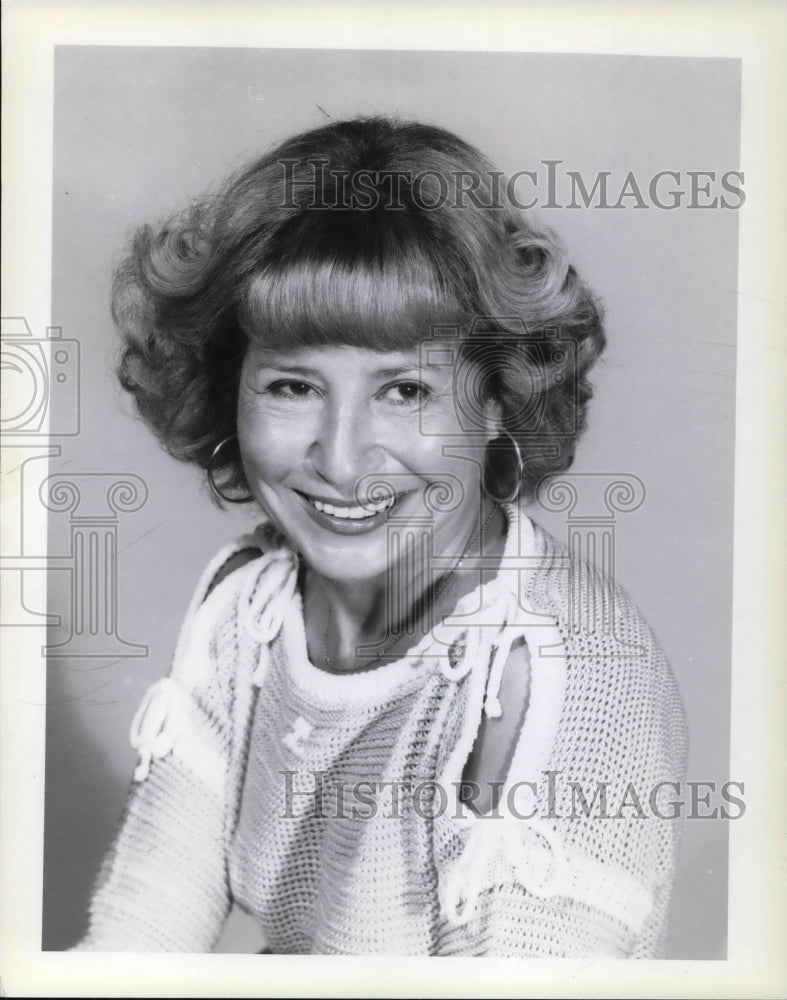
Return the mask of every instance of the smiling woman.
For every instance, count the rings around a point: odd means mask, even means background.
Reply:
[[[124,820],[94,896],[85,950],[211,950],[232,901],[256,918],[273,952],[592,956],[656,956],[662,947],[679,827],[662,817],[593,816],[594,788],[613,794],[681,780],[686,750],[682,710],[671,672],[649,629],[625,593],[529,521],[521,506],[548,474],[569,467],[591,393],[586,374],[605,345],[599,308],[552,235],[532,228],[501,193],[499,174],[474,148],[444,130],[415,123],[363,118],[331,125],[285,142],[163,227],[140,229],[115,284],[114,315],[125,342],[119,377],[172,455],[201,465],[219,501],[247,502],[261,520],[256,530],[220,552],[204,572],[183,626],[171,674],[151,688],[135,720],[132,738],[141,758]],[[565,775],[569,804],[555,792],[556,774]]]
[[[239,396],[238,433],[245,474],[259,503],[291,541],[297,551],[309,554],[310,579],[321,582],[308,590],[310,622],[321,621],[320,604],[345,635],[330,636],[344,653],[333,652],[331,662],[351,664],[355,647],[370,644],[386,632],[385,616],[393,585],[403,606],[413,606],[430,585],[429,579],[405,570],[400,561],[392,561],[391,534],[384,526],[428,521],[430,542],[437,553],[449,553],[472,535],[481,509],[481,493],[477,466],[464,455],[444,455],[444,442],[463,436],[460,399],[455,398],[449,366],[419,366],[418,351],[379,353],[366,348],[339,346],[297,350],[284,355],[251,348],[243,367]],[[444,483],[458,496],[445,512],[429,510],[429,492]],[[473,442],[479,454],[494,435],[494,408],[490,402],[485,436]],[[352,616],[341,614],[351,591],[355,593]],[[357,622],[362,604],[370,605]]]
[[[308,553],[306,604],[311,648],[320,649],[318,624],[327,616],[332,626],[325,637],[324,660],[347,669],[370,665],[353,651],[370,646],[394,628],[383,655],[406,652],[414,624],[428,625],[421,603],[434,585],[425,567],[405,566],[410,547],[403,545],[396,559],[391,550],[394,525],[427,523],[429,544],[436,553],[457,555],[456,546],[472,537],[482,506],[478,468],[467,454],[445,455],[445,442],[468,437],[458,417],[469,408],[465,392],[452,390],[451,365],[419,365],[419,351],[378,352],[370,349],[342,345],[301,349],[283,353],[250,348],[243,366],[239,393],[238,434],[245,475],[258,502],[300,553]],[[479,455],[494,436],[499,410],[490,400],[485,405],[486,417],[471,444]],[[443,484],[457,496],[444,512],[430,507],[429,496]],[[489,501],[485,527],[487,543],[500,536],[502,518]],[[394,596],[398,606],[411,609],[407,631],[389,618]],[[456,587],[444,586],[440,597],[447,614],[456,598]]]

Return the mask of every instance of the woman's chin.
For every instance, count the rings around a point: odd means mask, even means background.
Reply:
[[[338,552],[333,548],[325,548],[315,545],[300,545],[299,551],[306,565],[314,572],[325,579],[340,584],[352,584],[367,583],[383,577],[389,569],[390,565],[385,552],[371,551],[366,546],[362,551],[350,552]]]

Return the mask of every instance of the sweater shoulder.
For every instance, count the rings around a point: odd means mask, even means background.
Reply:
[[[263,522],[251,531],[237,537],[220,548],[207,564],[201,574],[186,613],[186,621],[198,613],[208,614],[199,610],[210,603],[210,610],[215,614],[217,609],[236,604],[242,579],[257,569],[257,574],[265,568],[261,562],[264,556],[269,555],[278,550],[290,552],[286,548],[286,540],[269,522]],[[219,593],[219,597],[214,600],[213,593]],[[229,579],[232,585],[225,585]]]
[[[252,531],[241,535],[221,547],[209,561],[200,575],[181,625],[172,666],[172,677],[193,691],[218,684],[222,688],[232,683],[233,674],[242,667],[249,638],[242,626],[244,606],[248,604],[254,592],[264,580],[267,566],[264,557],[282,543],[266,523]]]
[[[204,603],[207,599],[228,577],[248,564],[260,559],[263,555],[283,546],[284,539],[269,522],[262,522],[251,531],[237,537],[220,548],[207,564],[199,578],[189,609],[190,612]]]
[[[534,524],[536,566],[528,585],[529,595],[535,607],[553,616],[559,624],[589,641],[599,641],[607,653],[614,651],[624,654],[635,645],[643,645],[652,653],[663,654],[657,638],[646,618],[625,588],[609,573],[585,556],[572,551],[566,543],[556,538],[538,524]]]
[[[616,721],[619,733],[629,732],[633,739],[635,727],[647,728],[656,740],[664,744],[677,769],[683,769],[688,748],[688,736],[683,701],[671,666],[652,628],[626,589],[588,559],[573,554],[567,545],[536,525],[535,534],[539,566],[532,575],[529,590],[534,607],[548,614],[557,622],[567,657],[567,701],[572,702],[574,711],[593,716],[596,726],[602,707]]]

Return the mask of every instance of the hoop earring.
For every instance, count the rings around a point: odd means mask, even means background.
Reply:
[[[521,488],[524,471],[524,463],[519,445],[513,435],[503,427],[497,439],[489,443],[491,447],[497,441],[508,439],[507,446],[515,451],[516,457],[516,463],[514,483],[512,488],[506,496],[498,496],[494,491],[490,490],[487,484],[487,472],[485,464],[482,476],[482,488],[489,497],[497,502],[502,504],[514,502],[517,498]],[[500,450],[499,447],[492,450]]]
[[[223,448],[230,442],[237,439],[237,434],[225,438],[216,445],[210,457],[206,470],[207,478],[210,489],[215,498],[220,501],[237,504],[249,502],[254,499],[253,493],[243,497],[234,497],[228,496],[221,492],[215,481],[213,465],[215,461]]]

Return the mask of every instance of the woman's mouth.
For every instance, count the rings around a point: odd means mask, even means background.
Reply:
[[[388,515],[401,500],[404,494],[391,494],[379,499],[370,499],[360,504],[330,500],[294,490],[303,501],[307,511],[313,520],[322,526],[343,534],[372,530],[385,521]]]
[[[370,502],[362,506],[336,505],[313,498],[307,496],[307,499],[317,510],[339,519],[347,519],[358,520],[372,517],[381,512],[390,509],[396,501],[396,497],[392,496],[386,500],[374,503]]]

